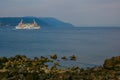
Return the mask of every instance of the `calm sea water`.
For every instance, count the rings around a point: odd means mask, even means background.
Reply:
[[[89,65],[89,66],[93,64],[94,65],[99,65],[103,64],[104,60],[107,58],[109,58],[115,56],[120,55],[120,28],[113,28],[115,27],[109,28],[96,28],[94,27],[90,28],[86,27],[82,28],[76,27],[74,28],[43,28],[39,30],[18,30],[6,28],[0,28],[0,56],[7,56],[5,57],[13,56],[17,54],[21,54],[22,55],[24,54],[28,56],[28,57],[41,56],[48,56],[52,54],[57,54],[59,57],[64,55],[69,57],[69,56],[73,54],[77,56],[77,60],[75,63],[75,65]],[[65,62],[61,62],[64,64],[69,64],[69,65],[73,62],[67,61]]]

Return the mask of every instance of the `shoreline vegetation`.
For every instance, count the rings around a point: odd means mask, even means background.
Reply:
[[[50,58],[42,56],[40,58],[36,57],[35,57],[32,59],[29,58],[24,55],[15,55],[17,56],[6,58],[8,57],[1,57],[0,60],[0,80],[120,80],[120,56],[113,57],[105,60],[103,66],[97,66],[89,68],[84,69],[77,66],[74,66],[66,68],[58,68],[60,65],[58,59],[57,60],[58,56],[55,54],[54,54],[49,57]],[[72,55],[68,58],[71,60],[76,61],[76,56],[74,55]],[[62,60],[66,60],[69,59],[65,56],[61,57]],[[50,65],[49,67],[49,63],[52,63],[51,67]]]

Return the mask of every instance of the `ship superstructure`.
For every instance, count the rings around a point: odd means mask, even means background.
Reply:
[[[21,20],[17,26],[14,28],[19,29],[40,29],[40,27],[35,21],[34,19],[33,22],[34,23],[23,23],[23,20]]]

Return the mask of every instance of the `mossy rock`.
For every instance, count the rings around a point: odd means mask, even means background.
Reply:
[[[34,80],[34,78],[33,74],[29,73],[27,74],[26,75],[26,80]]]
[[[72,60],[76,61],[76,57],[77,56],[73,55],[71,57],[70,55],[70,60]]]
[[[113,65],[114,65],[113,61],[110,59],[106,59],[103,65],[105,67],[103,68],[109,69],[113,69]]]
[[[8,73],[6,72],[0,72],[0,80],[3,80],[7,78]]]
[[[54,54],[50,56],[52,58],[50,59],[55,59],[56,60],[57,59],[57,55],[55,54]]]
[[[113,70],[118,69],[120,70],[120,56],[116,56],[118,57],[113,57],[110,59],[106,59],[103,65],[105,69],[113,69],[111,70],[115,69]]]

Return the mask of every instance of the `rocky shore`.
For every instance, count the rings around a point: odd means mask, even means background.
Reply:
[[[106,59],[103,65],[104,66],[97,66],[90,68],[86,68],[88,69],[81,68],[77,66],[75,66],[67,68],[58,68],[58,66],[60,66],[58,59],[57,61],[57,56],[55,53],[53,56],[52,54],[49,58],[42,56],[40,58],[36,57],[33,58],[35,59],[31,59],[27,57],[24,55],[15,55],[17,56],[6,58],[8,57],[1,57],[0,60],[0,80],[120,80],[120,56],[113,57],[109,59]],[[68,58],[71,60],[77,61],[75,55],[73,55]],[[65,60],[67,59],[64,55],[61,59]],[[50,67],[49,67],[48,63],[50,63],[54,64]]]

